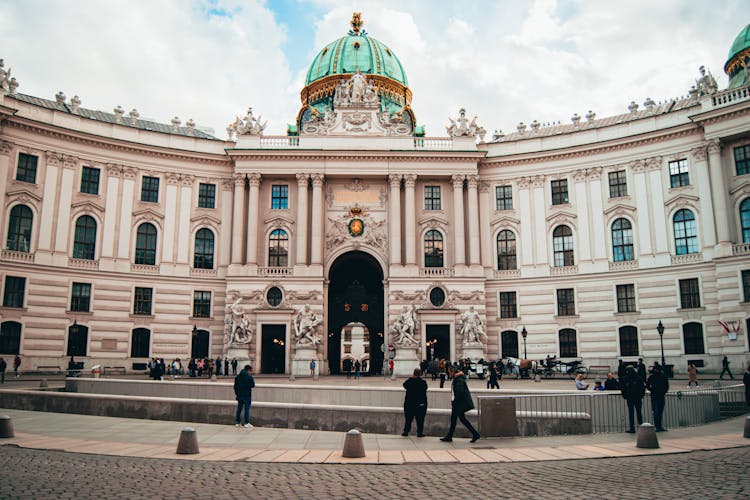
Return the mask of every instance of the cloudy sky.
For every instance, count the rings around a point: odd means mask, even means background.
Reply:
[[[699,65],[707,65],[723,89],[728,81],[722,70],[732,40],[750,20],[747,0],[491,0],[377,0],[352,2],[341,0],[0,0],[0,56],[20,83],[19,92],[51,99],[60,89],[69,97],[80,95],[84,107],[111,112],[117,105],[168,124],[173,116],[215,128],[217,137],[226,138],[224,127],[250,105],[269,122],[266,134],[283,134],[300,109],[299,95],[309,63],[323,46],[347,33],[352,12],[362,12],[367,32],[390,47],[403,63],[414,97],[412,104],[419,123],[426,125],[428,136],[444,136],[448,116],[455,116],[462,105],[488,130],[513,131],[518,121],[569,122],[571,114],[594,110],[599,117],[626,112],[631,99],[641,104],[648,96],[658,101],[685,95],[697,76]]]

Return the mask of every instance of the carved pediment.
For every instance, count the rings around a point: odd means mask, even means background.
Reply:
[[[204,214],[194,216],[190,219],[191,223],[201,225],[221,225],[221,219],[210,215]]]
[[[608,216],[612,214],[623,214],[625,213],[633,215],[636,211],[636,208],[632,206],[623,204],[622,203],[618,203],[604,210],[604,214]]]
[[[558,211],[558,212],[551,214],[545,219],[548,223],[551,222],[557,222],[559,223],[567,221],[571,221],[573,224],[577,219],[577,214],[571,212],[565,211]]]
[[[449,222],[447,218],[434,215],[432,215],[418,221],[419,226],[447,226]]]
[[[672,207],[679,208],[694,208],[698,206],[699,201],[699,197],[697,196],[685,194],[680,194],[665,202],[664,206],[671,210]]]
[[[750,180],[746,180],[731,189],[729,191],[731,195],[734,195],[739,192],[743,192],[749,190],[750,190]]]
[[[163,219],[164,215],[153,208],[149,207],[144,208],[140,208],[132,213],[134,219],[139,218],[148,220]]]
[[[490,222],[491,227],[504,226],[518,226],[522,222],[518,219],[504,215],[503,216],[495,218]]]
[[[290,226],[294,225],[295,221],[289,217],[277,215],[273,216],[264,220],[264,224],[268,225],[281,226]]]
[[[104,212],[104,206],[100,204],[94,202],[90,200],[86,200],[79,202],[73,203],[71,206],[74,211],[79,209],[83,210],[87,210],[97,212]]]
[[[32,191],[27,189],[16,189],[18,190],[8,191],[7,196],[8,200],[18,201],[22,203],[27,203],[31,201],[40,202],[42,198],[38,195]]]

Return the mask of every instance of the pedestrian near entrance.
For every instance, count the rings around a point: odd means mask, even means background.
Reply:
[[[5,378],[5,374],[7,366],[7,364],[4,358],[0,358],[0,384],[4,384]]]
[[[440,388],[443,388],[447,376],[446,371],[447,371],[446,360],[443,358],[441,358],[438,364],[439,377],[440,381]]]
[[[446,436],[439,440],[446,442],[451,442],[458,419],[471,432],[472,437],[470,442],[475,443],[481,436],[465,416],[466,412],[474,408],[474,406],[464,373],[460,370],[455,372],[451,388],[452,395],[450,428]]]
[[[647,370],[642,358],[638,358],[637,368],[637,373],[644,383],[645,384],[647,377]]]
[[[316,364],[315,360],[311,360],[309,365],[311,378],[315,376],[315,372]]]
[[[233,376],[236,376],[237,374],[238,362],[236,358],[233,358],[231,362],[232,372]]]
[[[733,381],[734,378],[729,368],[730,363],[726,355],[725,355],[722,360],[722,370],[720,374],[720,379],[724,379],[723,378],[725,371]]]
[[[642,402],[645,392],[645,384],[633,366],[627,366],[626,373],[621,385],[621,394],[627,403],[629,423],[628,433],[635,433],[634,414],[634,410],[639,425],[643,423],[642,410]]]
[[[244,368],[235,378],[234,385],[234,390],[238,404],[237,407],[235,420],[237,428],[241,426],[248,428],[254,427],[250,423],[250,417],[252,390],[255,386],[254,379],[251,374],[251,367],[248,363]],[[242,425],[241,416],[244,408],[244,425]]]
[[[224,358],[224,376],[229,376],[230,364],[230,362],[228,358]]]
[[[653,414],[655,428],[657,432],[662,432],[667,430],[663,428],[662,419],[665,406],[665,396],[669,389],[669,382],[660,365],[655,364],[647,381],[647,387],[650,392]]]
[[[354,364],[355,376],[355,380],[360,378],[361,362],[357,359]]]
[[[403,386],[406,390],[404,405],[405,424],[402,436],[406,437],[410,433],[413,419],[416,419],[417,437],[424,437],[424,421],[427,409],[427,384],[425,380],[421,378],[422,372],[419,368],[415,368],[413,375],[404,382]]]
[[[743,375],[743,382],[745,389],[746,405],[750,406],[750,363],[749,363]]]
[[[499,389],[499,385],[498,380],[499,376],[495,362],[489,364],[489,373],[487,385],[487,389]]]
[[[621,384],[626,374],[626,371],[627,365],[624,364],[623,360],[619,360],[617,373],[618,383]]]
[[[14,374],[15,378],[19,378],[19,374],[18,371],[22,361],[20,355],[18,354],[17,353],[14,359]]]
[[[690,363],[687,370],[688,374],[688,388],[690,388],[692,384],[695,384],[695,387],[699,387],[699,385],[697,379],[697,367],[692,363]]]

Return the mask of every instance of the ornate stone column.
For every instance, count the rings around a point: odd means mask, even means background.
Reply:
[[[0,193],[7,193],[7,186],[8,172],[11,168],[11,154],[13,151],[14,144],[8,141],[0,140]],[[3,224],[5,210],[0,210],[0,227],[5,227]],[[0,102],[2,102],[2,97],[0,97]],[[0,94],[4,94],[1,90]]]
[[[161,262],[166,263],[171,263],[175,261],[174,256],[174,245],[176,234],[178,207],[178,188],[180,181],[178,173],[167,173],[166,178],[165,211],[162,243]]]
[[[311,265],[322,265],[323,222],[323,193],[324,175],[320,173],[316,173],[311,175],[313,185],[312,208],[312,223],[311,246]]]
[[[417,174],[404,174],[405,188],[405,229],[406,251],[406,265],[416,265],[416,220],[415,197],[415,186]]]
[[[712,195],[714,207],[714,217],[717,222],[716,227],[718,244],[730,245],[730,234],[728,221],[729,221],[727,206],[727,192],[726,185],[721,157],[721,145],[719,139],[714,139],[708,143],[709,174],[711,181]]]
[[[716,231],[711,188],[712,183],[709,177],[709,173],[707,161],[707,148],[703,146],[691,151],[692,167],[695,174],[694,184],[698,190],[700,199],[700,214],[697,214],[700,218],[702,222],[702,247],[712,247],[716,245]]]
[[[473,266],[481,264],[480,263],[479,219],[478,212],[478,194],[477,190],[478,184],[478,177],[474,175],[467,176],[468,192],[468,213],[469,235],[469,264]]]
[[[307,259],[308,209],[308,174],[298,173],[296,175],[298,187],[297,208],[296,254],[295,263],[298,265],[307,265]]]
[[[177,263],[191,265],[190,260],[191,234],[191,227],[190,222],[192,199],[192,192],[195,176],[191,175],[182,174],[180,180],[180,202],[178,213],[178,228],[176,241],[177,259]]]
[[[480,238],[481,261],[481,265],[486,268],[491,268],[493,264],[491,249],[491,238],[489,222],[489,214],[490,200],[489,191],[490,185],[486,182],[479,182],[478,188],[479,190],[479,216]]]
[[[231,263],[241,265],[243,261],[242,248],[243,250],[243,234],[244,222],[243,211],[245,191],[245,176],[242,174],[234,174],[233,178],[234,182],[233,207],[232,228],[232,242]]]
[[[130,260],[130,249],[132,225],[132,220],[133,202],[135,190],[135,184],[138,173],[136,169],[126,166],[123,170],[123,184],[121,189],[122,199],[120,210],[118,245],[116,258],[121,259]]]
[[[248,175],[249,187],[249,191],[247,215],[247,233],[246,242],[247,246],[246,251],[246,264],[251,265],[257,265],[257,253],[258,245],[257,241],[258,235],[259,201],[259,191],[261,180],[261,175],[256,173]]]
[[[453,194],[454,216],[454,241],[455,265],[465,265],[465,242],[464,219],[463,187],[464,175],[452,175]]]
[[[389,175],[390,191],[390,239],[391,243],[390,254],[390,263],[393,265],[401,265],[401,217],[400,196],[401,174]]]
[[[116,244],[117,236],[116,230],[117,228],[120,192],[122,172],[122,165],[108,164],[106,170],[107,174],[106,179],[105,204],[104,224],[102,230],[102,243],[101,258],[113,258],[115,254],[114,249]]]

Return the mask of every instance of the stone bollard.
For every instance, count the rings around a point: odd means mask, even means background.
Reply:
[[[42,378],[40,382],[40,383],[39,387],[43,389],[46,388],[48,388],[48,382],[46,378]]]
[[[646,448],[650,449],[659,448],[659,445],[654,426],[649,423],[644,423],[639,425],[637,429],[637,448]]]
[[[365,453],[363,439],[361,432],[358,430],[354,429],[347,432],[345,439],[342,453],[342,457],[349,458],[361,458],[365,457]]]
[[[744,429],[744,437],[746,438],[750,438],[750,416],[749,416],[747,417],[746,417]]]
[[[7,415],[0,415],[0,438],[14,438],[14,431],[11,417]]]
[[[199,454],[199,448],[197,438],[197,434],[194,428],[186,427],[182,429],[179,440],[176,453],[179,454]]]

